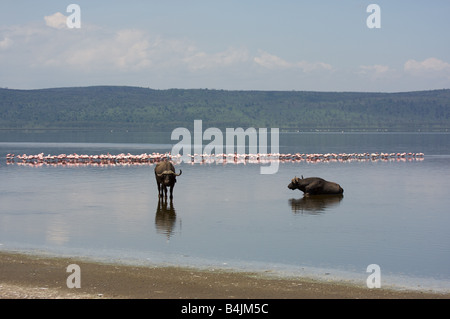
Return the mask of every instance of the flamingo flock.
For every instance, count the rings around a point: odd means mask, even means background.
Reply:
[[[410,152],[394,153],[328,153],[324,154],[320,153],[304,154],[306,153],[282,154],[279,153],[273,154],[196,154],[183,156],[181,155],[172,155],[170,153],[153,153],[149,154],[145,153],[137,155],[121,153],[116,155],[109,154],[91,155],[72,153],[74,154],[45,155],[42,153],[33,155],[21,154],[23,155],[7,154],[6,156],[7,164],[34,165],[151,165],[166,159],[171,160],[176,163],[186,162],[194,164],[197,163],[233,163],[237,164],[242,163],[268,163],[272,161],[289,162],[306,162],[310,163],[323,162],[367,161],[377,161],[381,160],[388,161],[403,161],[420,160],[424,158],[424,153],[414,153]]]

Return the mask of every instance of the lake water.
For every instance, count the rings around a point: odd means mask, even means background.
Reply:
[[[7,164],[6,154],[61,154],[103,154],[169,152],[176,141],[170,141],[170,133],[117,132],[1,131],[0,139],[0,250],[17,251],[92,258],[106,261],[147,265],[162,264],[262,271],[268,274],[287,276],[307,276],[357,281],[364,286],[369,273],[365,270],[370,263],[380,265],[382,284],[389,286],[450,291],[450,178],[450,133],[280,133],[280,153],[424,152],[424,159],[332,162],[280,162],[278,173],[270,175],[260,175],[260,164],[180,164],[175,167],[183,171],[175,187],[173,203],[159,203],[153,171],[155,165],[86,165],[72,166]],[[339,183],[344,189],[344,197],[306,198],[298,191],[286,188],[292,178],[300,175],[321,177]]]

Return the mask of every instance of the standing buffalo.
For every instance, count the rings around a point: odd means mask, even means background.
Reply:
[[[298,189],[304,192],[305,195],[312,195],[333,194],[342,194],[344,190],[343,190],[339,184],[332,182],[327,181],[321,178],[315,177],[303,178],[303,175],[301,178],[295,177],[287,187],[292,190]]]
[[[180,176],[182,173],[182,171],[178,174],[175,173],[175,169],[172,163],[166,160],[157,164],[155,168],[155,176],[158,188],[158,192],[160,197],[164,196],[167,200],[167,187],[170,187],[170,199],[173,200],[173,189],[176,182],[176,176]]]

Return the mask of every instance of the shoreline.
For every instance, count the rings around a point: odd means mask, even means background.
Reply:
[[[207,299],[450,299],[450,292],[441,293],[432,291],[406,290],[397,290],[389,288],[375,288],[371,289],[350,283],[306,278],[283,278],[250,271],[236,271],[225,269],[205,269],[171,266],[140,266],[99,262],[77,257],[59,257],[0,251],[0,299],[190,299],[194,298]],[[81,288],[67,288],[67,280],[71,273],[66,271],[67,265],[76,264],[80,266],[80,280]]]

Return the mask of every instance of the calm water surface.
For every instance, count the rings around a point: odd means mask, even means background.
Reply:
[[[332,152],[425,152],[424,160],[309,163],[281,163],[277,174],[261,176],[259,164],[181,164],[176,166],[184,172],[178,179],[172,204],[159,202],[151,165],[121,166],[27,166],[6,164],[6,153],[48,154],[73,153],[82,154],[168,152],[176,141],[170,141],[170,133],[80,132],[8,132],[0,132],[0,249],[39,252],[71,256],[84,256],[111,261],[145,264],[169,264],[261,270],[284,275],[305,275],[351,279],[365,284],[368,264],[378,264],[381,269],[383,283],[400,287],[431,288],[450,291],[450,195],[450,135],[443,133],[288,133],[280,135],[280,152],[324,153]],[[317,176],[338,182],[345,190],[343,197],[317,198],[303,198],[302,192],[289,190],[287,186],[294,175]]]

